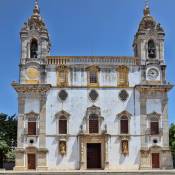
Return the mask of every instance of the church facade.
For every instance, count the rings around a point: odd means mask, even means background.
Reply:
[[[35,0],[35,6],[32,15],[22,28],[20,33],[21,41],[20,77],[19,82],[13,82],[12,84],[18,95],[19,114],[18,119],[18,142],[16,150],[16,163],[15,170],[80,170],[95,169],[114,170],[131,169],[135,170],[142,169],[167,169],[172,168],[172,159],[169,144],[169,137],[168,114],[167,112],[168,102],[167,92],[172,89],[172,85],[166,81],[166,66],[164,56],[164,38],[165,34],[163,28],[152,18],[148,5],[144,10],[144,15],[141,21],[133,42],[134,56],[130,57],[110,56],[50,56],[50,50],[51,44],[47,28],[41,17],[38,2]]]

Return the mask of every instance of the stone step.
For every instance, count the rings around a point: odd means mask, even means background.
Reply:
[[[175,175],[175,170],[170,170],[166,171],[129,171],[123,172],[125,171],[119,172],[109,172],[97,171],[85,172],[87,171],[68,172],[39,172],[35,171],[25,172],[6,171],[0,171],[0,175]]]

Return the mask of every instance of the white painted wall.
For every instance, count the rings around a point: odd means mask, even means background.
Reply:
[[[139,110],[138,93],[135,93],[135,101],[136,107],[134,111],[134,96],[133,89],[128,89],[129,97],[126,102],[121,102],[118,96],[120,89],[105,89],[98,89],[99,96],[96,102],[92,103],[89,98],[87,94],[91,91],[84,88],[74,89],[66,89],[68,96],[67,100],[63,104],[59,101],[58,96],[59,89],[53,88],[48,95],[46,107],[46,121],[47,147],[49,151],[48,156],[48,164],[49,168],[58,169],[78,169],[79,165],[79,143],[76,136],[80,130],[80,126],[86,113],[87,108],[95,105],[101,108],[101,114],[104,120],[100,129],[104,129],[104,124],[107,124],[108,133],[113,136],[109,140],[109,164],[114,170],[118,167],[122,168],[126,165],[133,169],[139,167],[139,160],[140,140],[139,136],[136,136],[140,134],[140,125],[137,124],[140,123]],[[60,157],[58,150],[58,138],[56,137],[57,129],[57,120],[54,115],[61,110],[67,111],[70,115],[69,124],[68,128],[70,136],[68,140],[67,145],[68,151],[65,157]],[[130,122],[130,134],[135,136],[131,136],[129,143],[130,149],[129,155],[125,158],[121,156],[120,149],[120,143],[118,135],[119,133],[119,120],[116,115],[125,110],[132,114]],[[84,129],[86,128],[86,124],[84,124]]]

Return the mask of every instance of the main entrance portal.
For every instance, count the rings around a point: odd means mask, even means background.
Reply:
[[[101,144],[99,143],[87,143],[87,169],[100,169],[101,167]]]

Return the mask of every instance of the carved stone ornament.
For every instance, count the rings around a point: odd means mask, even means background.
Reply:
[[[117,114],[117,117],[119,117],[119,119],[123,116],[127,116],[129,120],[130,118],[132,115],[132,114],[125,110],[125,111],[120,112],[122,113]]]
[[[161,114],[158,113],[154,111],[155,112],[153,112],[149,114],[147,114],[148,119],[152,120],[153,122],[153,120],[156,121],[160,119]]]
[[[86,118],[88,118],[91,114],[95,114],[100,117],[101,117],[101,111],[100,107],[98,107],[94,105],[92,106],[87,108],[86,114]]]
[[[47,30],[44,22],[40,15],[40,13],[39,6],[37,1],[35,1],[35,5],[33,10],[33,14],[28,20],[26,24],[25,22],[22,28],[22,31],[37,30],[42,31],[46,31],[47,33]]]
[[[51,87],[51,85],[49,84],[31,84],[33,85],[29,84],[21,84],[14,82],[13,81],[12,85],[16,91],[16,92],[21,93],[31,93],[29,94],[34,93],[46,93]]]
[[[34,112],[35,111],[31,111],[30,113],[25,114],[26,118],[27,119],[29,120],[27,121],[35,121],[39,118],[39,114]]]
[[[119,94],[119,96],[120,100],[124,102],[125,101],[128,99],[129,95],[127,91],[125,90],[121,90]]]
[[[60,118],[61,116],[65,116],[68,120],[70,115],[70,114],[63,110],[61,111],[60,111],[57,113],[55,115],[56,118]]]
[[[121,144],[122,148],[122,152],[125,156],[126,155],[129,153],[128,140],[122,140],[121,142],[122,146]]]
[[[66,153],[66,141],[59,141],[59,151],[62,156],[64,156]]]
[[[92,101],[96,101],[97,97],[98,99],[98,94],[96,90],[91,90],[89,94],[89,96],[91,100]]]
[[[155,30],[159,32],[165,33],[164,32],[164,31],[160,24],[159,23],[157,24],[153,17],[150,15],[150,8],[148,7],[147,6],[144,10],[144,16],[139,26],[139,28],[138,32],[148,30],[148,29]]]
[[[39,72],[36,68],[32,67],[31,67],[27,69],[27,77],[30,79],[37,79],[39,76]]]
[[[68,94],[65,90],[61,90],[58,94],[58,96],[61,101],[65,101],[67,99],[68,95]]]

